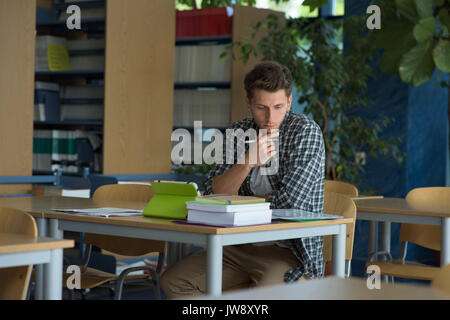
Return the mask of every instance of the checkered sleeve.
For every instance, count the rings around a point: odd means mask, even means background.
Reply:
[[[297,208],[314,212],[322,212],[324,195],[323,192],[325,155],[323,137],[319,126],[313,122],[301,126],[301,128],[294,126],[287,131],[287,135],[282,139],[289,139],[285,143],[289,148],[287,161],[281,162],[281,165],[287,166],[285,174],[275,190],[270,193],[269,200],[274,208]],[[285,282],[291,282],[296,281],[304,274],[310,278],[323,277],[324,267],[322,252],[323,246],[323,237],[310,237],[299,239],[288,240],[283,243],[289,246],[299,261],[299,265],[288,271],[285,275]]]
[[[280,165],[286,165],[288,168],[279,168],[286,171],[286,173],[276,189],[270,193],[269,200],[272,204],[274,208],[297,208],[314,212],[321,213],[323,209],[323,190],[318,192],[313,188],[318,182],[323,184],[324,174],[324,166],[325,156],[323,139],[321,129],[315,124],[309,124],[300,129],[295,127],[298,130],[289,130],[288,136],[282,138],[293,140],[286,144],[291,146],[289,152],[287,161],[281,162]]]
[[[204,184],[205,188],[204,195],[213,194],[212,187],[212,183],[214,178],[224,173],[232,167],[237,161],[246,151],[245,149],[236,148],[229,145],[233,139],[233,134],[234,130],[238,129],[247,130],[249,127],[251,122],[249,118],[242,120],[238,121],[232,124],[230,129],[228,129],[223,140],[222,161],[219,163],[215,163],[215,166],[209,171]],[[245,194],[244,190],[245,186],[241,186],[239,190],[239,194]]]

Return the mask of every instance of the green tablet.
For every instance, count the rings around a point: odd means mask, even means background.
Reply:
[[[200,195],[196,183],[192,182],[166,181],[151,182],[154,194],[144,209],[142,214],[145,216],[154,217],[176,219],[186,219],[188,211],[186,207],[186,201],[194,201],[197,196]]]

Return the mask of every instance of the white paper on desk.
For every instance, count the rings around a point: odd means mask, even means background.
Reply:
[[[343,216],[326,214],[323,213],[319,214],[298,209],[272,209],[272,219],[295,220],[316,220],[337,219],[344,218]]]
[[[141,215],[143,210],[118,208],[102,207],[104,208],[99,208],[77,209],[53,209],[53,211],[57,211],[61,212],[92,216],[101,216],[105,217],[112,216],[128,216]]]

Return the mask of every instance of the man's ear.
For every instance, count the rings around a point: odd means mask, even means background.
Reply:
[[[287,111],[290,111],[291,107],[292,99],[292,93],[291,93],[288,99],[288,104]]]
[[[250,107],[250,101],[247,95],[245,98],[246,105],[249,112],[251,112]]]

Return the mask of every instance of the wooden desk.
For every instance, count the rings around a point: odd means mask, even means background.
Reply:
[[[212,299],[231,300],[334,300],[442,300],[449,300],[450,297],[434,290],[430,286],[398,283],[394,284],[390,283],[381,282],[380,289],[369,289],[366,280],[359,278],[349,278],[325,277],[327,278],[302,281],[294,284],[286,284],[241,290],[224,294],[220,297],[216,297]],[[203,296],[198,298],[202,300],[211,298]]]
[[[60,240],[48,238],[35,238],[23,235],[10,233],[0,233],[0,268],[4,268],[37,264],[43,264],[47,265],[43,281],[44,295],[44,299],[53,300],[61,300],[62,296],[62,284],[63,254],[63,248],[70,248],[74,246],[74,240]]]
[[[108,201],[94,201],[90,199],[55,197],[36,197],[32,198],[0,199],[0,206],[8,206],[25,210],[37,218],[39,227],[43,234],[48,222],[48,230],[46,234],[52,237],[62,238],[62,230],[94,233],[157,240],[179,242],[207,247],[207,293],[213,295],[220,295],[222,284],[222,246],[277,240],[316,236],[333,235],[333,273],[338,276],[345,277],[345,250],[346,224],[351,223],[352,219],[343,219],[307,222],[298,222],[276,223],[264,225],[224,228],[205,226],[179,224],[167,219],[150,218],[142,216],[98,218],[64,213],[53,212],[49,209],[60,208],[85,208],[102,207],[143,208],[147,203],[139,203]]]
[[[390,224],[392,222],[416,224],[433,225],[441,226],[442,230],[441,237],[441,266],[450,263],[450,208],[438,204],[430,206],[413,206],[406,201],[406,199],[400,198],[384,198],[380,199],[354,200],[357,207],[357,219],[369,221],[369,242],[368,253],[370,254],[377,251],[377,223],[381,221],[381,243],[380,250],[390,251],[390,237],[391,233]]]

